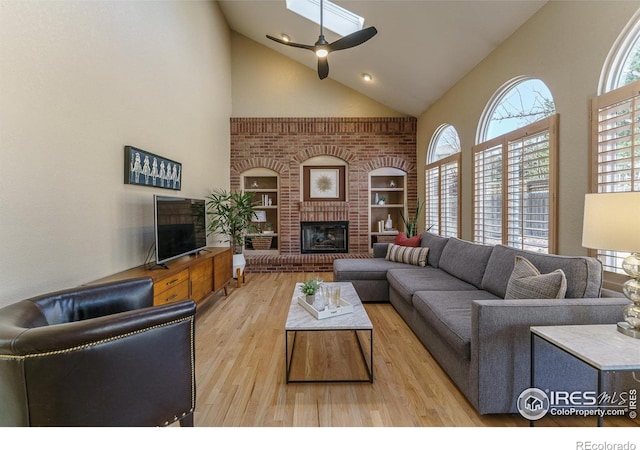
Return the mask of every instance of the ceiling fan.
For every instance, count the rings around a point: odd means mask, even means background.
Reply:
[[[323,33],[323,0],[320,0],[320,34],[318,39],[314,45],[310,45],[295,43],[291,42],[268,35],[265,36],[272,40],[285,45],[310,50],[314,52],[318,58],[318,74],[320,79],[326,78],[329,72],[328,59],[328,54],[334,51],[348,49],[359,45],[365,42],[377,34],[376,28],[372,26],[352,33],[343,37],[332,43],[327,42]]]

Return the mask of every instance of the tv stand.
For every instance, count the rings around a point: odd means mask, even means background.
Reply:
[[[208,247],[203,253],[184,257],[165,263],[149,267],[145,265],[136,267],[96,281],[91,284],[141,277],[150,277],[154,283],[154,306],[190,298],[199,304],[213,297],[222,290],[228,296],[228,285],[233,279],[233,273],[232,252],[231,248]],[[164,270],[153,270],[160,268]]]

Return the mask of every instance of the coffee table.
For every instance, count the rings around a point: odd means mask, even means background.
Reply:
[[[327,283],[341,288],[341,298],[353,305],[353,312],[347,314],[320,319],[314,317],[298,303],[298,299],[302,294],[300,290],[301,282],[295,285],[285,326],[285,346],[286,382],[373,382],[373,326],[352,284],[348,282]],[[351,339],[356,339],[367,374],[365,378],[334,379],[330,378],[291,378],[291,370],[296,348],[296,339],[301,332],[325,333],[330,332],[346,332],[352,334]],[[339,355],[333,356],[343,356],[341,351]]]

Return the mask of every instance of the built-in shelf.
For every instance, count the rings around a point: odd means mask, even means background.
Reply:
[[[268,169],[252,169],[241,174],[241,181],[244,192],[248,192],[253,194],[253,200],[256,205],[253,209],[257,212],[264,212],[265,222],[253,222],[257,229],[262,230],[270,228],[273,233],[251,233],[246,236],[245,241],[245,250],[247,254],[279,254],[279,239],[278,235],[279,223],[279,178],[276,173]]]
[[[369,173],[369,206],[368,210],[369,214],[369,247],[371,248],[375,242],[392,242],[397,234],[404,231],[401,213],[406,217],[407,213],[406,173],[400,169],[392,168],[379,168]],[[392,230],[380,229],[378,224],[381,221],[386,224],[388,218],[391,218],[392,224]],[[379,204],[382,199],[384,204]]]

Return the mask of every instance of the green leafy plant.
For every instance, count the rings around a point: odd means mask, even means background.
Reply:
[[[305,295],[314,295],[318,290],[320,286],[320,285],[317,279],[311,279],[306,281],[301,284],[300,289]]]
[[[209,234],[218,233],[226,238],[220,242],[228,242],[232,245],[234,254],[238,254],[242,253],[245,233],[249,232],[256,231],[256,227],[251,222],[257,202],[253,200],[254,196],[252,192],[228,191],[222,189],[218,189],[211,193],[207,198],[207,213],[211,218],[208,227]]]
[[[422,203],[418,197],[415,210],[413,217],[405,217],[401,209],[400,211],[400,215],[405,226],[406,236],[410,238],[417,234],[417,225],[420,214],[425,204],[426,203]]]

